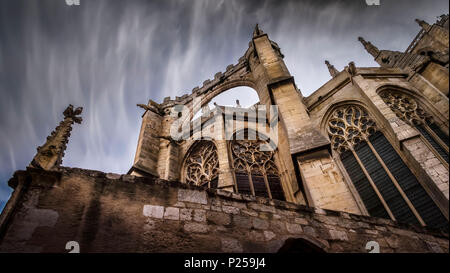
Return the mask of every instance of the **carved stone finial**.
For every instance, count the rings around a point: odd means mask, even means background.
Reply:
[[[265,33],[259,28],[259,24],[256,24],[253,34],[253,37],[256,37],[263,34]]]
[[[431,27],[426,21],[418,19],[415,19],[415,20],[419,25],[420,26],[425,30],[427,30]]]
[[[332,66],[328,60],[325,60],[325,63],[327,66],[330,74],[333,78],[336,77],[339,72],[333,65]]]
[[[62,164],[62,159],[70,136],[70,132],[72,129],[72,124],[76,123],[80,124],[82,122],[82,118],[78,116],[82,113],[83,108],[81,107],[74,109],[73,105],[69,105],[63,112],[64,118],[47,139],[44,145],[37,148],[37,153],[30,164],[30,167],[40,168],[42,169],[49,170]]]
[[[363,37],[359,37],[358,39],[363,45],[369,54],[376,58],[379,55],[380,51],[379,49],[370,42],[366,41]]]

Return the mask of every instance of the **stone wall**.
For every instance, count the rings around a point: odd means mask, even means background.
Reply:
[[[327,210],[315,209],[296,204],[242,195],[220,190],[205,190],[189,185],[152,178],[127,175],[107,174],[101,172],[78,169],[62,168],[58,171],[47,171],[32,169],[17,172],[9,184],[16,189],[0,217],[0,252],[67,252],[64,247],[69,240],[79,242],[81,252],[277,252],[290,237],[305,240],[327,252],[367,252],[365,246],[370,241],[377,241],[381,252],[449,252],[449,235],[435,230],[401,224],[386,220]]]
[[[403,142],[404,146],[410,151],[412,155],[420,164],[420,165],[433,180],[436,184],[436,185],[448,200],[449,198],[449,175],[448,171],[440,161],[436,157],[432,151],[428,148],[420,137],[414,137],[416,138],[409,139]]]
[[[358,214],[362,214],[349,187],[345,182],[334,161],[327,150],[324,150],[298,157],[298,162],[301,174],[310,196],[310,205],[319,208],[335,210]]]
[[[134,162],[134,168],[139,170],[144,171],[153,175],[157,175],[157,171],[158,159],[160,148],[160,140],[158,137],[162,128],[161,122],[163,118],[158,113],[149,110],[144,114],[140,132]]]

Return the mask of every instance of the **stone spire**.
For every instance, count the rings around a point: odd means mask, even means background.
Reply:
[[[420,26],[425,30],[427,31],[431,27],[426,21],[418,19],[415,19],[415,20],[419,25]]]
[[[61,165],[64,154],[72,128],[72,124],[75,123],[81,124],[82,118],[77,116],[82,113],[82,107],[79,107],[74,110],[73,106],[69,105],[62,114],[64,114],[64,118],[47,139],[44,145],[37,148],[37,153],[30,164],[30,167],[40,168],[42,169],[49,170],[53,168]]]
[[[253,37],[256,37],[263,34],[265,33],[260,29],[258,24],[256,24],[253,34]]]
[[[359,37],[358,39],[363,45],[369,54],[376,58],[379,55],[380,51],[379,49],[370,42],[366,41],[363,37]]]
[[[325,60],[325,63],[327,66],[330,74],[333,78],[336,77],[339,72],[333,65],[332,66],[328,60]]]

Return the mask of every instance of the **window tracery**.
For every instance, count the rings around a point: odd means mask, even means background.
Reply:
[[[360,107],[355,105],[350,105],[338,109],[333,112],[329,120],[328,132],[333,149],[339,152],[344,152],[365,140],[376,131],[376,123],[371,119],[366,111]]]
[[[380,93],[380,96],[383,100],[392,110],[398,117],[404,121],[412,126],[416,126],[422,124],[429,124],[433,123],[432,117],[425,112],[420,106],[415,99],[402,93],[398,92],[392,92],[387,90]]]
[[[448,168],[449,157],[448,136],[445,135],[435,123],[431,115],[428,114],[414,98],[404,93],[393,90],[383,90],[380,94],[380,96],[383,100],[398,117],[405,122],[418,130],[423,137],[426,143],[440,161]]]
[[[186,157],[185,166],[186,182],[191,183],[195,185],[214,188],[217,187],[217,183],[219,171],[219,164],[217,150],[215,144],[211,141],[204,140],[200,140],[192,147],[187,158]]]
[[[448,227],[448,222],[440,210],[401,158],[381,131],[377,130],[376,124],[365,109],[356,105],[347,105],[335,109],[330,116],[327,128],[333,150],[339,154],[342,163],[353,183],[368,211],[371,216],[390,218],[396,220],[407,223],[427,225],[443,228]],[[405,116],[415,122],[422,120],[426,121],[427,116],[415,105],[411,106],[404,100],[398,109],[405,109]]]
[[[267,197],[281,200],[285,200],[284,194],[281,185],[278,170],[274,161],[274,151],[261,151],[259,146],[266,144],[266,142],[259,139],[255,140],[232,140],[230,145],[233,160],[232,161],[235,173],[237,188],[238,192],[259,196]]]

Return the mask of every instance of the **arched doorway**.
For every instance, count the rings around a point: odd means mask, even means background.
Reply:
[[[301,238],[290,238],[285,241],[285,242],[281,248],[279,249],[277,253],[294,254],[298,254],[319,253],[326,253],[326,251],[322,248],[308,240]]]

